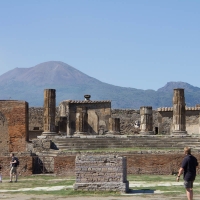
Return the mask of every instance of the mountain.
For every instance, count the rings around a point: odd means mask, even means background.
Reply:
[[[16,68],[7,72],[0,76],[0,84],[1,90],[0,95],[0,99],[4,100],[8,99],[23,100],[29,102],[29,106],[43,106],[43,90],[49,88],[56,89],[56,98],[57,106],[61,101],[70,99],[73,100],[83,100],[85,94],[91,94],[91,100],[112,100],[112,108],[127,109],[139,109],[140,106],[152,106],[154,109],[158,107],[167,107],[172,106],[173,88],[185,88],[186,106],[193,106],[200,103],[200,88],[191,85],[183,82],[169,82],[163,87],[157,90],[145,90],[115,86],[110,84],[104,83],[83,73],[80,71],[62,62],[56,61],[51,61],[42,63],[30,68]]]

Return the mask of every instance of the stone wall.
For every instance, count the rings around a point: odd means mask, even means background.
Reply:
[[[141,121],[140,110],[136,110],[126,109],[125,110],[121,109],[112,109],[112,117],[119,118],[120,118],[120,130],[122,134],[132,135],[135,134],[139,134],[140,130],[139,128],[134,127],[135,121]],[[153,131],[157,132],[155,130],[157,126],[158,128],[158,113],[157,111],[153,111]]]
[[[24,101],[4,100],[6,101],[2,100],[0,102],[0,153],[13,152],[22,152],[26,150],[26,141],[28,141],[28,103]]]
[[[168,135],[172,133],[173,129],[173,110],[169,108],[167,110],[167,107],[164,111],[164,109],[160,110],[160,108],[158,113],[157,111],[158,117],[158,125],[159,133],[162,134],[168,134]],[[188,134],[200,134],[200,110],[191,109],[187,108],[185,113],[186,117],[186,130]]]
[[[32,131],[43,131],[43,107],[30,107],[29,110],[29,130]]]

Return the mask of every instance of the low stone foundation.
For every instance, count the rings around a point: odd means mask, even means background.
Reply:
[[[127,169],[126,158],[121,156],[109,155],[80,155],[76,157],[75,164],[75,171],[76,181],[74,185],[74,190],[99,191],[113,191],[128,192],[129,188],[129,183],[127,180]]]

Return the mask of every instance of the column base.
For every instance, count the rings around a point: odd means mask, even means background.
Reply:
[[[42,136],[56,136],[59,135],[55,132],[42,132]]]
[[[74,132],[74,135],[91,135],[87,132]]]
[[[104,134],[105,135],[120,135],[122,134],[118,131],[109,131]]]
[[[155,135],[154,131],[140,131],[139,134],[142,135]]]
[[[170,134],[173,135],[187,135],[187,131],[174,131]]]

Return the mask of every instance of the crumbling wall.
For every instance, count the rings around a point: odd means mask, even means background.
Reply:
[[[28,103],[24,101],[5,100],[1,100],[0,103],[0,148],[1,152],[0,153],[13,152],[21,152],[26,151],[26,143],[28,140]]]

